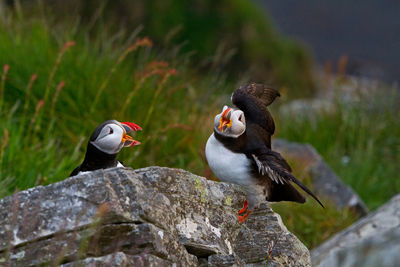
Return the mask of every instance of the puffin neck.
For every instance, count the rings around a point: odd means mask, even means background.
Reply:
[[[247,141],[246,130],[243,134],[236,138],[222,135],[215,130],[214,131],[214,135],[217,140],[221,143],[228,149],[234,152],[243,152],[242,149],[244,148]]]
[[[116,166],[117,164],[117,159],[116,161],[117,154],[108,154],[104,152],[101,151],[97,148],[89,141],[85,157],[84,162],[83,164],[87,164],[92,166],[101,167],[109,167]]]

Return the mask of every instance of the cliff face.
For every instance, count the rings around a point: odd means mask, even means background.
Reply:
[[[0,200],[0,263],[15,266],[28,266],[46,264],[69,266],[83,265],[88,266],[170,266],[264,266],[268,263],[272,266],[310,266],[310,257],[308,249],[292,234],[284,226],[278,214],[274,213],[266,204],[255,211],[243,225],[238,224],[237,210],[241,208],[245,195],[239,186],[211,181],[182,170],[156,167],[135,170],[119,168],[98,171],[69,178],[61,182],[43,187],[39,186]]]

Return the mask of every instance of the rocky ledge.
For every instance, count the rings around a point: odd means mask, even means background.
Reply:
[[[292,234],[284,226],[279,215],[273,212],[266,204],[254,212],[244,224],[238,224],[237,212],[244,200],[244,193],[239,186],[211,181],[182,170],[156,167],[135,170],[122,168],[95,171],[91,173],[76,176],[48,186],[39,186],[0,200],[0,264],[15,266],[57,265],[68,266],[267,266],[310,266],[310,255],[308,249]]]
[[[346,229],[338,233],[326,241],[318,247],[311,251],[313,266],[327,266],[331,267],[352,266],[360,266],[371,267],[375,266],[386,267],[399,266],[400,258],[400,194],[398,194],[380,208],[361,219]]]

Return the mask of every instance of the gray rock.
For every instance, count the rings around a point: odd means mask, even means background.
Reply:
[[[247,220],[245,226],[241,230],[237,238],[234,250],[240,258],[246,262],[248,266],[302,266],[310,266],[309,253],[303,244],[292,234],[288,231],[283,223],[279,214],[273,212],[266,203],[263,203],[259,209],[255,210]],[[267,254],[271,256],[266,259]],[[297,251],[297,253],[292,252]]]
[[[12,266],[58,265],[67,266],[244,266],[290,266],[310,266],[310,257],[308,249],[282,224],[280,217],[271,210],[266,204],[252,214],[246,223],[241,226],[238,222],[237,212],[244,200],[244,193],[239,186],[211,181],[182,170],[156,167],[135,170],[120,168],[97,171],[69,178],[63,181],[45,187],[41,186],[17,193],[12,196],[0,200],[0,265],[7,263]]]
[[[316,119],[316,114],[325,113],[330,114],[336,111],[336,106],[335,108],[334,102],[328,99],[316,98],[311,99],[301,99],[293,100],[286,104],[280,106],[279,111],[282,114],[288,117],[291,117],[295,119],[302,119],[306,118],[314,120]]]
[[[132,255],[126,254],[122,252],[117,252],[101,257],[90,257],[80,260],[60,265],[63,267],[79,267],[83,266],[88,267],[101,267],[105,266],[112,267],[126,267],[130,266],[141,267],[156,267],[171,266],[171,262],[165,260],[156,256],[149,254],[141,255],[143,254],[136,255]]]
[[[272,143],[273,149],[284,155],[284,157],[295,161],[301,165],[304,169],[305,173],[309,174],[314,189],[317,195],[331,201],[340,209],[349,208],[355,212],[360,217],[364,216],[368,213],[368,209],[365,204],[355,191],[350,187],[342,182],[341,180],[325,162],[315,149],[310,144],[302,144],[294,142],[291,142],[280,139],[274,139]]]
[[[337,234],[318,247],[312,250],[312,258],[313,266],[382,266],[384,267],[399,266],[400,258],[400,193],[376,211],[361,219],[357,222],[343,231]]]

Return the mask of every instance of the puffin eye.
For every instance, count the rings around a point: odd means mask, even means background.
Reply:
[[[114,132],[112,128],[110,126],[109,130],[109,134],[113,134],[113,132]]]

